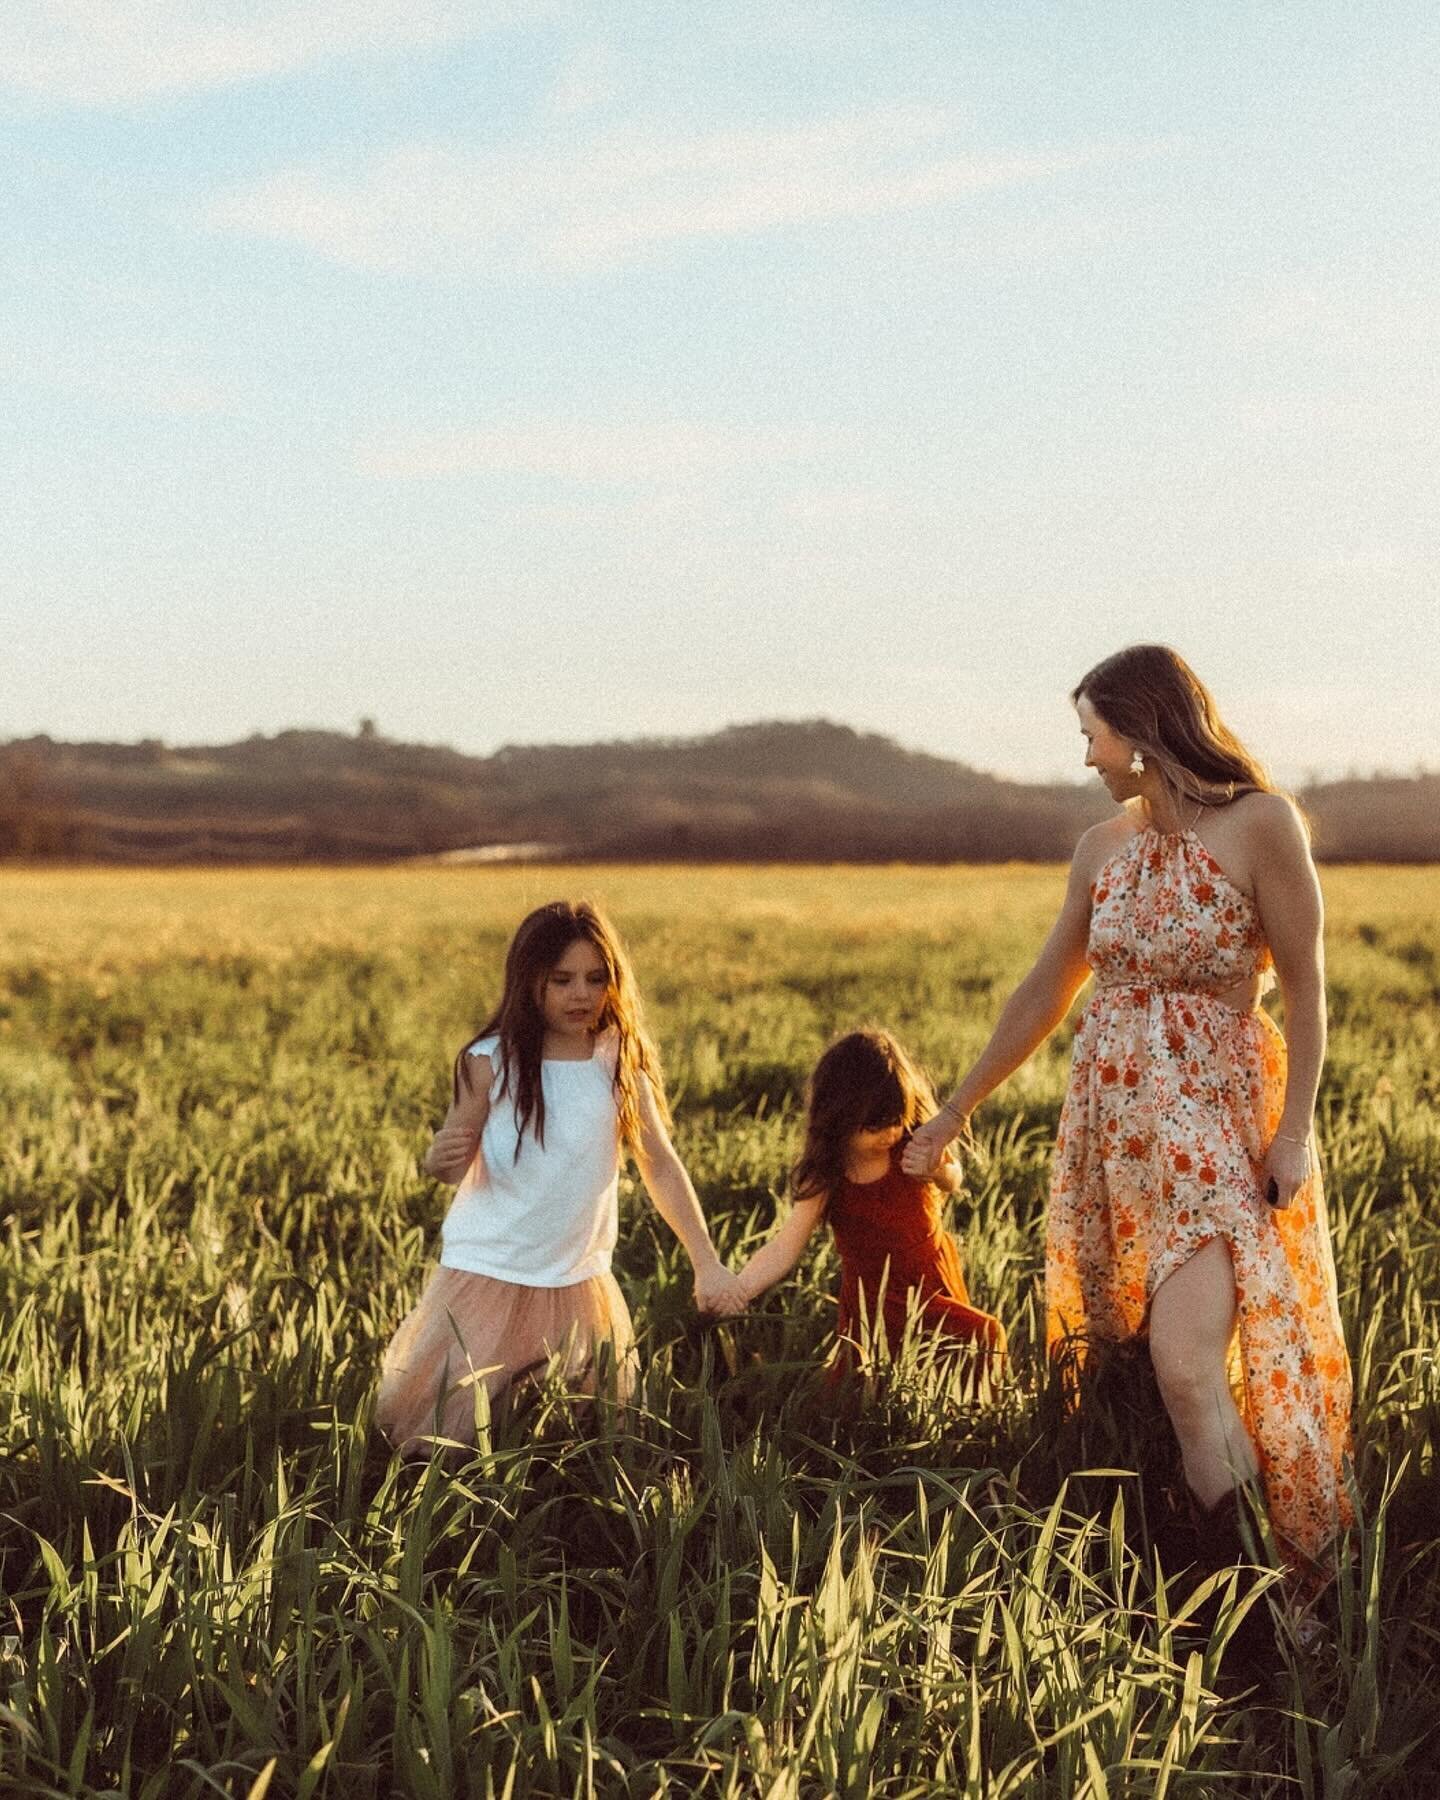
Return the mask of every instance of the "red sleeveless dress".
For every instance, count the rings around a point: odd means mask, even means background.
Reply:
[[[978,1345],[1002,1355],[1007,1341],[999,1319],[971,1306],[956,1244],[942,1226],[943,1195],[935,1185],[908,1177],[900,1167],[898,1148],[885,1175],[864,1184],[842,1179],[825,1210],[842,1264],[836,1329],[842,1347],[834,1371],[839,1373],[854,1367],[854,1348],[883,1324],[886,1345],[892,1352],[903,1338],[914,1296],[919,1295],[921,1325],[959,1343]]]

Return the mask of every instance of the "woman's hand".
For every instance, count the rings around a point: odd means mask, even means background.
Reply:
[[[1315,1163],[1312,1137],[1299,1142],[1297,1134],[1277,1135],[1271,1142],[1261,1169],[1262,1192],[1270,1205],[1278,1210],[1288,1207],[1301,1187],[1307,1182],[1314,1171]]]
[[[933,1174],[940,1164],[948,1145],[957,1135],[968,1134],[968,1118],[957,1119],[954,1113],[942,1107],[940,1111],[912,1132],[902,1152],[901,1165],[903,1172],[915,1179],[924,1179]]]

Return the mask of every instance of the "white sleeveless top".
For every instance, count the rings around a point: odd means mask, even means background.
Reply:
[[[461,1183],[443,1222],[440,1265],[527,1286],[569,1286],[609,1271],[618,1229],[619,1121],[613,1086],[617,1046],[614,1033],[605,1033],[589,1061],[543,1061],[541,1075],[545,1109],[545,1140],[542,1148],[528,1127],[516,1155],[516,1120],[512,1095],[502,1095],[497,1037],[482,1038],[468,1048],[466,1055],[492,1057],[491,1104],[477,1156]]]

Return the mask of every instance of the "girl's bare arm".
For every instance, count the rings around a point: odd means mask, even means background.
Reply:
[[[426,1154],[423,1166],[426,1173],[448,1185],[459,1185],[475,1160],[490,1107],[489,1097],[492,1078],[491,1060],[485,1055],[471,1057],[466,1053],[458,1095],[452,1103]]]
[[[641,1134],[635,1153],[644,1186],[654,1206],[681,1242],[695,1271],[695,1302],[702,1312],[716,1310],[732,1296],[734,1278],[721,1262],[710,1239],[707,1223],[686,1169],[675,1150],[660,1114],[648,1079],[641,1076],[639,1090]]]
[[[754,1253],[737,1275],[738,1290],[745,1303],[753,1300],[789,1273],[799,1261],[825,1210],[825,1196],[815,1196],[795,1201],[787,1215],[763,1246]]]

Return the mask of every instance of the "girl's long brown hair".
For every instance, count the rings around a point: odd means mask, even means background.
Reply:
[[[797,1199],[829,1198],[843,1179],[846,1146],[857,1131],[900,1123],[908,1132],[937,1110],[931,1085],[894,1038],[882,1030],[860,1030],[841,1037],[822,1054],[808,1083],[805,1143],[791,1175],[791,1190]]]
[[[1072,702],[1086,697],[1104,722],[1158,766],[1173,793],[1207,805],[1222,804],[1244,791],[1277,792],[1264,767],[1222,721],[1211,694],[1178,653],[1165,645],[1141,644],[1120,650],[1091,668],[1071,693]]]
[[[452,1085],[455,1098],[473,1088],[468,1049],[481,1038],[498,1036],[497,1071],[501,1079],[500,1093],[511,1095],[517,1123],[516,1157],[527,1129],[543,1146],[545,1122],[542,1064],[545,1027],[538,997],[543,983],[571,945],[582,939],[595,947],[605,966],[609,984],[596,1032],[614,1031],[618,1040],[614,1087],[622,1141],[636,1147],[641,1139],[640,1082],[648,1077],[662,1122],[670,1124],[659,1057],[645,1027],[641,1001],[627,956],[616,931],[600,910],[589,902],[552,901],[530,913],[518,927],[507,952],[502,997],[486,1024],[467,1042],[456,1059]]]

